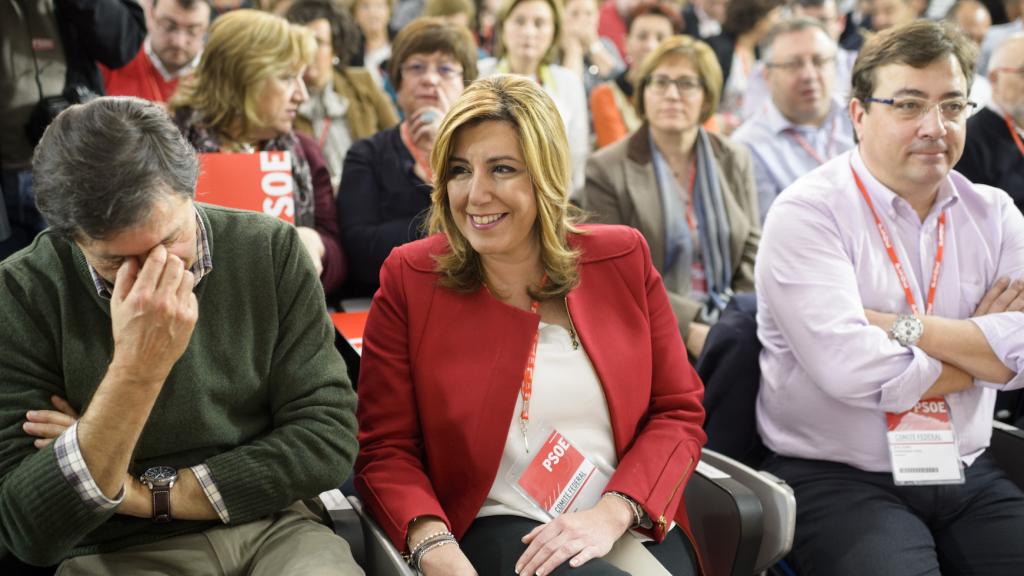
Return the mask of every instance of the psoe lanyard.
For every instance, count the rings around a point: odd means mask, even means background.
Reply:
[[[1022,155],[1024,155],[1024,144],[1014,125],[1013,121],[1009,114],[1004,114],[1004,119],[1011,136]]]
[[[521,386],[522,406],[520,417],[520,426],[523,437],[525,450],[528,454],[529,448],[527,437],[530,414],[530,400],[532,396],[532,388],[540,331],[539,326],[538,329],[534,334],[532,341],[531,348]],[[534,314],[538,314],[540,303],[535,300],[531,302],[530,312]]]
[[[858,187],[873,215],[877,228],[904,292],[912,313],[916,316],[920,315],[911,287],[889,235],[863,183],[855,169],[851,165],[851,171]],[[932,271],[927,297],[925,314],[931,315],[934,307],[934,301],[944,252],[945,216],[945,210],[938,217],[937,246],[935,260]]]
[[[835,115],[831,121],[830,132],[830,136],[826,145],[825,152],[828,158],[822,158],[812,146],[797,132],[795,128],[788,128],[785,132],[810,156],[820,165],[824,164],[827,159],[832,158],[835,154],[835,145],[837,129],[838,124]]]

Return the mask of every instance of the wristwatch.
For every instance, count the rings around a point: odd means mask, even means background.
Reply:
[[[148,468],[138,479],[151,490],[153,509],[152,519],[156,523],[166,523],[172,521],[170,499],[170,491],[178,479],[177,469],[167,466],[157,466]]]
[[[890,330],[890,336],[904,346],[913,346],[918,342],[923,334],[924,328],[923,322],[916,316],[908,314],[899,314],[893,324]]]

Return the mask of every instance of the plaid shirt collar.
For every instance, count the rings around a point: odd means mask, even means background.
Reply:
[[[190,270],[194,276],[194,286],[198,286],[201,279],[212,271],[212,256],[210,250],[208,232],[197,208],[195,214],[198,232],[196,246],[198,257]],[[108,300],[112,297],[113,284],[104,279],[88,262],[87,267],[92,278],[96,289],[101,298]]]

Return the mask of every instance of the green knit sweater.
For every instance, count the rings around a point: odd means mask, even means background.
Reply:
[[[247,523],[339,485],[349,475],[357,449],[354,394],[342,359],[334,347],[334,330],[326,311],[321,285],[293,227],[262,215],[200,205],[199,210],[209,234],[213,270],[196,287],[200,316],[187,350],[172,369],[138,443],[130,471],[136,475],[153,464],[183,468],[206,462],[224,499],[232,524]],[[217,522],[179,521],[163,524],[88,508],[63,476],[51,446],[38,451],[21,428],[27,409],[48,409],[50,394],[61,395],[82,413],[104,376],[113,351],[109,302],[98,296],[80,249],[47,230],[26,249],[0,263],[0,545],[30,564],[50,565],[72,556],[107,551],[208,528]]]

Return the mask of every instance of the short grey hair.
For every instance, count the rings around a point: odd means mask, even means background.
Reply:
[[[809,29],[815,29],[819,30],[828,38],[830,43],[835,44],[828,32],[820,21],[810,18],[801,16],[799,17],[789,17],[782,20],[773,25],[761,40],[759,44],[762,60],[766,62],[769,60],[771,51],[774,44],[778,37],[787,34],[798,32]]]
[[[142,223],[148,216],[155,200],[171,195],[193,198],[199,169],[197,155],[162,108],[148,101],[130,97],[102,97],[85,104],[72,106],[60,114],[45,131],[33,157],[33,187],[38,208],[53,230],[70,240],[82,234],[93,239],[101,239]]]

